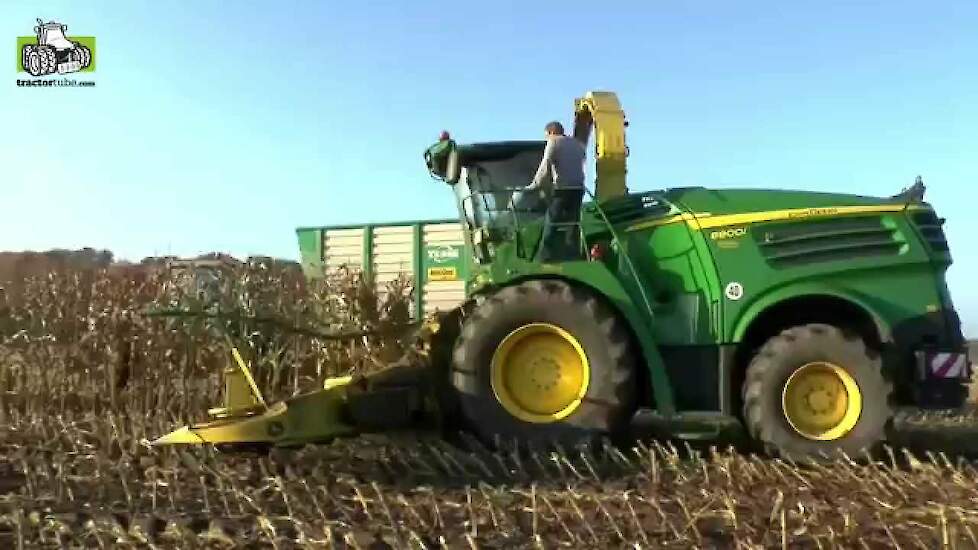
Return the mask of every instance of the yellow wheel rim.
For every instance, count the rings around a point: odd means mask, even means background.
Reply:
[[[580,405],[588,389],[589,377],[589,364],[586,354],[576,338],[562,328],[547,323],[534,323],[518,328],[505,337],[492,356],[490,367],[490,381],[495,396],[504,409],[519,420],[535,423],[546,423],[558,421],[572,414]]]
[[[842,367],[826,362],[812,362],[804,365],[796,370],[786,381],[782,394],[782,406],[785,417],[795,431],[806,438],[821,441],[829,441],[839,439],[851,431],[858,421],[862,410],[862,396],[858,385],[853,377]]]

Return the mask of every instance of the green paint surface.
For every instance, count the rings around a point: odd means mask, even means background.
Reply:
[[[560,278],[588,287],[613,305],[632,328],[642,348],[658,410],[668,415],[674,408],[671,383],[658,350],[659,346],[710,346],[739,343],[751,323],[771,307],[798,297],[831,297],[846,301],[865,311],[885,333],[925,317],[937,308],[954,309],[945,291],[944,273],[951,260],[948,253],[930,245],[914,215],[931,211],[926,203],[916,203],[909,208],[894,199],[840,194],[776,190],[718,190],[694,188],[632,194],[602,202],[599,210],[587,202],[581,214],[586,249],[598,242],[608,247],[603,261],[542,264],[532,261],[540,231],[539,222],[526,223],[493,244],[492,262],[476,269],[469,292],[484,293],[531,278]],[[810,209],[822,210],[767,222],[763,217],[746,222],[703,228],[679,219],[678,214],[695,214],[703,221],[719,216]],[[845,207],[879,207],[888,211],[843,213]],[[728,293],[731,284],[740,285],[743,294]],[[663,207],[647,207],[653,200]]]
[[[321,233],[318,229],[306,228],[301,228],[296,231],[298,240],[301,266],[306,277],[311,279],[321,277],[323,272],[323,262],[322,237]]]

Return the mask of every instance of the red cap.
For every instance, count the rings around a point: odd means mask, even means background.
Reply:
[[[443,130],[440,135],[439,140],[442,141],[448,140],[450,139],[450,135],[448,131]]]

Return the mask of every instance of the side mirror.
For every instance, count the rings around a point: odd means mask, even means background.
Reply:
[[[461,165],[459,161],[459,155],[454,146],[448,155],[445,180],[448,183],[452,185],[456,184],[459,180],[461,175]]]
[[[429,171],[433,176],[450,184],[456,183],[460,176],[460,165],[455,142],[452,140],[442,140],[427,149],[424,154],[424,158]]]

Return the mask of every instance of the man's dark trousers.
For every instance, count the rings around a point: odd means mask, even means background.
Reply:
[[[579,188],[554,189],[546,215],[542,238],[543,247],[541,254],[541,261],[563,261],[580,259],[580,211],[585,189]]]

